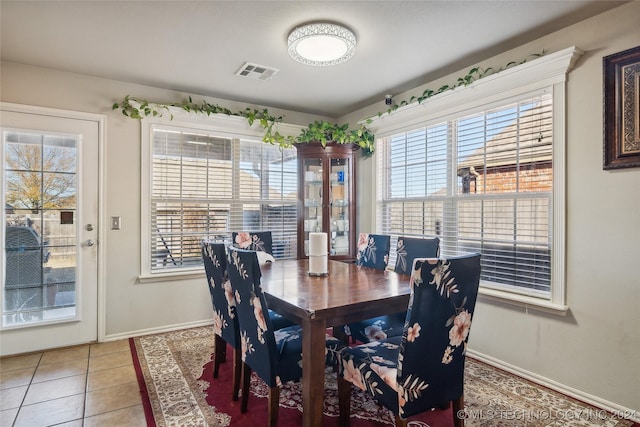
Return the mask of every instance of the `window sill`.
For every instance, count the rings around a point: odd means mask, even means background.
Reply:
[[[138,283],[147,283],[160,282],[182,280],[200,279],[205,276],[203,268],[196,270],[184,270],[171,272],[167,272],[148,274],[142,274],[138,276]]]
[[[530,309],[562,316],[566,316],[569,309],[567,305],[555,303],[537,298],[492,289],[482,288],[479,289],[479,300],[489,302],[495,302],[522,307],[528,310]]]

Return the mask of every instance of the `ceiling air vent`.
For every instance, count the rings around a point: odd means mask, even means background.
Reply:
[[[242,76],[257,80],[268,80],[280,70],[273,68],[252,63],[246,62],[236,73],[236,75]]]

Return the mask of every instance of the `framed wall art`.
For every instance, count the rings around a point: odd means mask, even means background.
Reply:
[[[604,149],[603,170],[636,167],[640,167],[640,46],[603,57],[604,99]]]

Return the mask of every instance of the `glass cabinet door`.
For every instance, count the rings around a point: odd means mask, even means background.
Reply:
[[[305,159],[304,163],[304,253],[308,256],[309,233],[314,232],[323,232],[322,214],[323,206],[323,170],[322,159],[316,158],[314,159]]]
[[[350,192],[351,178],[349,174],[350,169],[349,165],[350,159],[344,158],[332,158],[329,171],[330,207],[330,255],[346,255],[350,253],[349,225],[351,218],[349,218],[349,206],[352,202],[349,198]]]

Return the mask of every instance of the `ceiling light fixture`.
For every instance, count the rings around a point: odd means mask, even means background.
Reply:
[[[291,57],[297,61],[307,65],[318,66],[327,66],[336,65],[347,61],[354,55],[356,46],[356,38],[353,32],[347,28],[336,24],[322,22],[303,25],[296,28],[288,35],[288,50]]]

